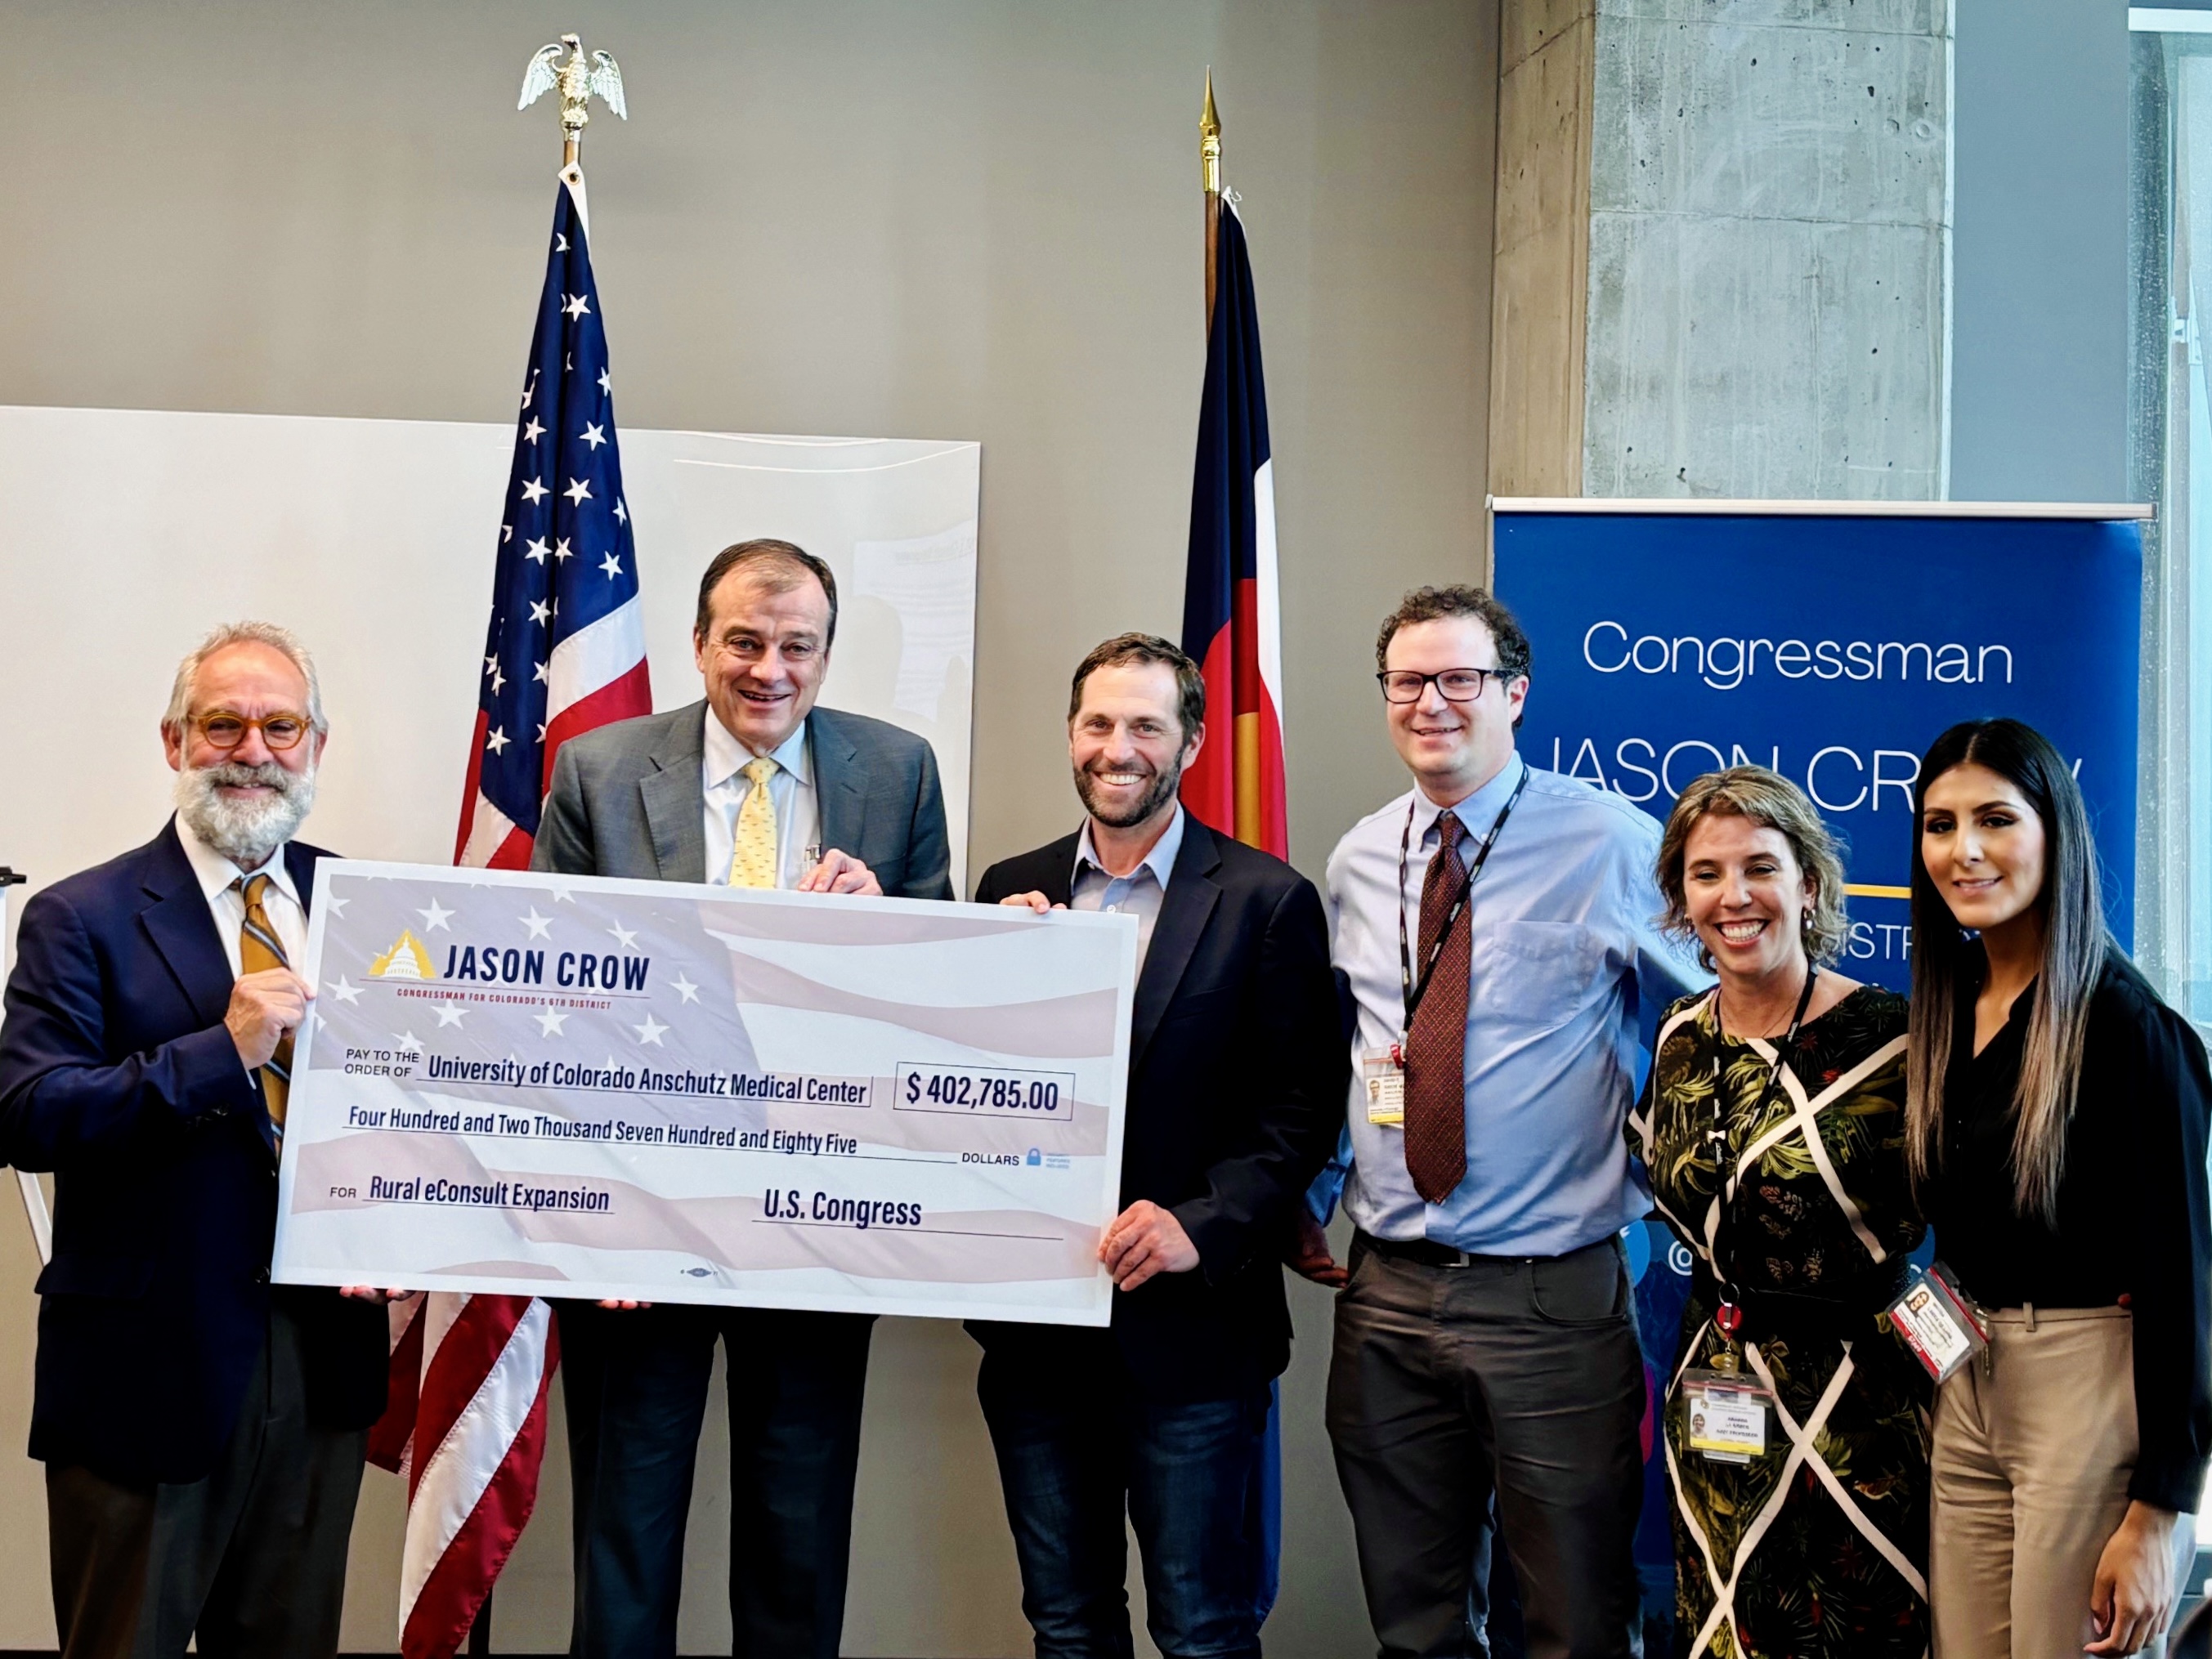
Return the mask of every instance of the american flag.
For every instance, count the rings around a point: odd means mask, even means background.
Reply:
[[[580,174],[560,192],[506,498],[477,722],[454,861],[463,866],[526,869],[556,750],[569,738],[607,722],[652,712],[631,525],[623,492],[605,331],[588,256]]]
[[[460,866],[526,868],[558,746],[584,730],[652,710],[631,528],[623,492],[604,327],[589,261],[582,176],[563,171],[501,527],[491,615],[454,862]],[[371,1458],[406,1475],[410,1496],[399,1607],[400,1646],[407,1659],[449,1659],[467,1635],[534,1507],[558,1341],[548,1304],[536,1298],[436,1294],[394,1308],[391,1407],[371,1436]]]

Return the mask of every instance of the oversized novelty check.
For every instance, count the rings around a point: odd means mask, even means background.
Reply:
[[[296,1044],[283,1145],[274,1277],[281,1281],[1105,1324],[1111,1285],[1094,1252],[1116,1209],[1136,947],[1134,919],[939,903],[326,860],[317,867],[307,973],[319,992]]]

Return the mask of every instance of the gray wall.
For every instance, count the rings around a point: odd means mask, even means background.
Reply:
[[[1373,623],[1403,586],[1480,569],[1496,53],[1494,4],[1302,0],[706,3],[243,4],[186,9],[152,0],[7,1],[0,17],[11,64],[0,281],[0,402],[510,421],[553,201],[556,140],[550,107],[512,111],[526,56],[565,27],[621,58],[635,113],[628,126],[596,114],[587,144],[596,258],[623,422],[641,426],[981,439],[985,451],[972,868],[1065,830],[1074,816],[1058,715],[1067,667],[1109,631],[1178,627],[1201,342],[1194,128],[1204,67],[1214,65],[1231,182],[1243,194],[1267,345],[1281,534],[1293,853],[1313,874],[1350,821],[1402,787],[1367,678]],[[1024,1652],[1006,1533],[969,1389],[973,1351],[954,1330],[887,1321],[877,1345],[849,1644],[858,1653]],[[1344,1520],[1317,1425],[1326,1297],[1299,1295],[1300,1355],[1288,1382],[1288,1555],[1270,1649],[1289,1656],[1352,1653],[1368,1645]],[[32,1269],[20,1226],[0,1224],[0,1647],[50,1642],[37,1471],[15,1455],[27,1412]],[[500,1606],[502,1650],[556,1649],[566,1630],[559,1471]],[[393,1482],[374,1474],[359,1533],[348,1646],[390,1645],[397,1508]],[[685,1622],[697,1651],[726,1626],[702,1576]],[[114,735],[107,764],[157,767],[147,732]]]
[[[2129,165],[2128,77],[2130,54],[2125,0],[1956,0],[1951,495],[1955,499],[2116,501],[2127,498],[2126,437]]]
[[[1710,4],[1707,0],[1598,0],[1593,92],[1583,491],[1592,495],[1922,500],[1942,494],[1950,51],[1948,0]]]

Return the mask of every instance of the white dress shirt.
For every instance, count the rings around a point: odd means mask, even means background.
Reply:
[[[202,842],[179,813],[174,821],[178,836],[208,905],[234,980],[241,975],[241,939],[246,912],[243,894],[233,886],[242,878],[265,872],[271,878],[263,895],[263,908],[283,947],[288,963],[298,971],[305,963],[307,944],[307,917],[285,860],[283,844],[257,872],[241,871],[234,863]]]
[[[240,937],[246,918],[243,894],[233,889],[233,884],[257,873],[267,873],[271,879],[263,896],[264,909],[289,963],[297,971],[305,963],[307,944],[307,919],[304,905],[285,860],[282,845],[258,871],[244,871],[200,840],[179,813],[175,821],[177,834],[210,908],[234,979],[241,974]]]
[[[1131,915],[1137,918],[1139,928],[1137,964],[1140,974],[1184,833],[1185,813],[1178,801],[1167,829],[1135,870],[1126,876],[1112,877],[1098,860],[1092,840],[1091,821],[1087,816],[1079,832],[1069,908],[1073,910]]]
[[[809,871],[806,851],[821,842],[818,793],[813,779],[807,722],[804,720],[769,756],[779,766],[768,785],[776,820],[778,888],[793,890]],[[728,884],[738,813],[754,786],[742,772],[756,753],[729,732],[710,707],[705,711],[702,775],[706,853],[706,879],[709,884]]]

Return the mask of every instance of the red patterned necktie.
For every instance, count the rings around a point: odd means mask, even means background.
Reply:
[[[1464,1063],[1471,954],[1472,919],[1463,915],[1437,956],[1406,1041],[1406,1116],[1403,1133],[1407,1164],[1415,1188],[1426,1203],[1441,1204],[1458,1185],[1466,1173]],[[1429,863],[1423,883],[1417,963],[1425,963],[1467,875],[1459,845],[1468,833],[1455,812],[1447,811],[1437,819],[1443,843]]]

